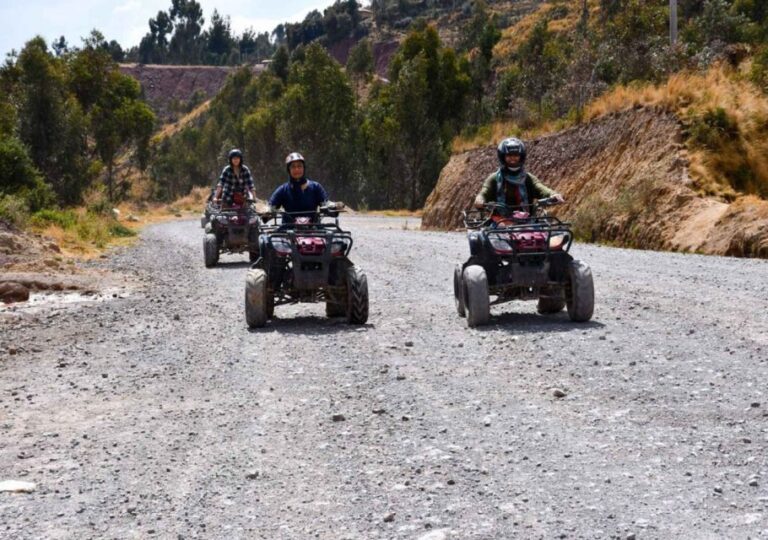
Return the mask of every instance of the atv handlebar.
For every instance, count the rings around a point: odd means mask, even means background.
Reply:
[[[285,216],[294,216],[298,217],[309,216],[313,216],[317,218],[327,217],[338,218],[339,214],[346,211],[346,207],[344,203],[340,202],[322,205],[314,212],[310,211],[298,212],[271,211],[263,212],[259,214],[263,222],[266,223],[275,219],[280,215]]]
[[[529,211],[533,214],[537,208],[549,207],[564,204],[555,195],[550,197],[541,199],[537,199],[534,203],[525,205],[509,205],[502,203],[486,203],[481,207],[484,209],[491,212],[498,210],[511,211]]]
[[[521,221],[550,220],[560,221],[555,218],[547,216],[546,213],[539,213],[537,210],[562,204],[562,200],[555,196],[536,200],[533,204],[521,205],[508,205],[501,203],[485,203],[479,208],[472,208],[462,211],[463,220],[466,227],[472,229],[477,229],[490,224],[493,220],[494,216],[508,216]],[[516,213],[522,213],[522,216],[515,216]]]

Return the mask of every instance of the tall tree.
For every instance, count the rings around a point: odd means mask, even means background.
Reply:
[[[229,17],[223,17],[214,9],[211,19],[211,25],[205,34],[209,62],[216,64],[224,64],[234,46],[235,42],[234,38],[231,32]]]
[[[170,12],[170,18],[174,22],[175,30],[169,45],[170,58],[176,63],[187,64],[200,64],[202,45],[201,35],[204,22],[202,6],[194,0],[172,0],[172,6]]]

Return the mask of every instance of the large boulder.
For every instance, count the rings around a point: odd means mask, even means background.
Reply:
[[[21,283],[9,281],[11,282],[0,282],[0,301],[6,304],[18,302],[23,302],[28,300],[30,295],[30,289]]]

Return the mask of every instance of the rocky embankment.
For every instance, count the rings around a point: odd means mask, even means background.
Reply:
[[[573,221],[580,235],[593,240],[640,248],[768,258],[768,202],[754,197],[742,197],[730,203],[699,195],[689,174],[683,126],[675,116],[652,109],[637,108],[603,117],[587,124],[529,141],[529,169],[546,183],[564,194],[569,204],[558,209],[557,216]],[[453,229],[461,226],[461,211],[471,204],[484,178],[497,167],[495,147],[488,147],[469,151],[453,156],[443,171],[436,187],[425,204],[423,227],[429,229]]]

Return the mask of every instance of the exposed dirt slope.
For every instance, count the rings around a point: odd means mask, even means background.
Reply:
[[[588,238],[634,247],[744,256],[768,257],[768,202],[752,197],[743,197],[730,204],[699,196],[692,187],[680,124],[675,116],[655,109],[637,108],[603,117],[587,124],[529,142],[529,169],[546,183],[564,194],[569,203],[559,210],[559,215],[574,222],[579,233]],[[454,228],[461,226],[460,211],[471,204],[485,176],[497,167],[495,148],[487,147],[455,155],[444,169],[435,189],[426,202],[423,226],[427,228]]]
[[[187,66],[163,65],[121,64],[119,68],[122,72],[135,78],[140,82],[148,103],[162,119],[167,119],[171,113],[170,106],[175,101],[180,103],[189,101],[198,90],[203,93],[206,100],[216,96],[226,80],[227,76],[238,68],[225,66]],[[254,70],[262,70],[262,66],[254,66]]]
[[[386,78],[388,74],[389,65],[399,45],[399,40],[404,36],[397,36],[399,39],[384,39],[381,41],[374,41],[372,45],[372,49],[374,61],[374,68],[375,72],[379,77]],[[343,66],[347,63],[351,49],[358,43],[357,39],[349,38],[334,45],[329,48],[329,54]]]

